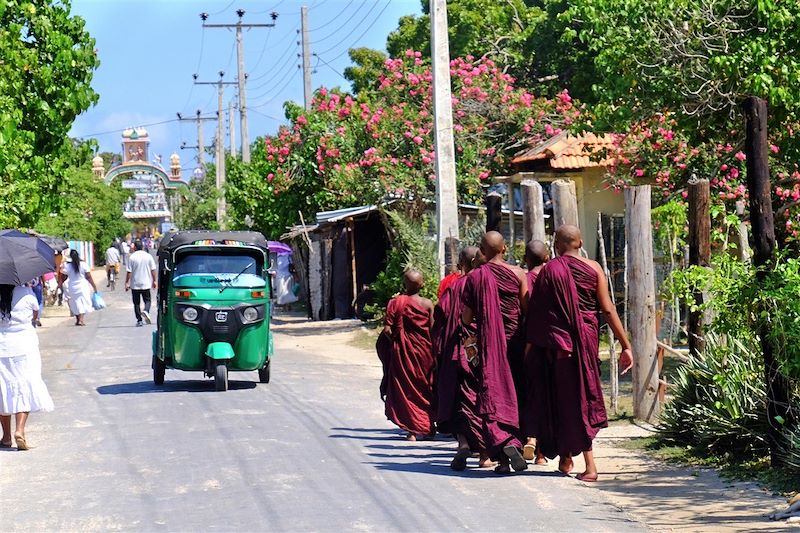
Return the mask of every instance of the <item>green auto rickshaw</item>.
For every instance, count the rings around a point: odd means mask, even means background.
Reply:
[[[153,350],[152,365],[154,384],[163,385],[166,368],[203,372],[214,379],[216,391],[228,390],[228,371],[257,371],[261,383],[269,383],[272,346],[270,330],[270,301],[272,289],[268,271],[269,259],[268,243],[263,235],[257,232],[237,231],[179,231],[166,234],[159,245],[158,259],[157,329],[153,335]]]

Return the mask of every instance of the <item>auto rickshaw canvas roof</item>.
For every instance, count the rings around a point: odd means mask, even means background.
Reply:
[[[171,252],[182,246],[196,244],[207,246],[226,246],[224,245],[237,246],[233,243],[241,243],[245,245],[258,247],[266,251],[268,250],[268,244],[266,239],[260,232],[246,231],[218,231],[188,230],[168,233],[164,235],[159,246],[159,253],[166,253]]]

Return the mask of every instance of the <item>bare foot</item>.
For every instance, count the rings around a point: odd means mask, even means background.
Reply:
[[[412,442],[417,440],[416,436],[412,433],[409,433],[405,438],[406,441],[412,441]]]
[[[491,468],[497,466],[497,463],[493,461],[486,455],[481,454],[479,460],[479,468]]]
[[[578,474],[576,477],[578,480],[586,482],[596,482],[598,479],[598,472],[587,472],[589,471]]]
[[[572,470],[574,466],[573,461],[571,457],[561,457],[559,463],[558,470],[564,474],[569,475]]]
[[[538,465],[546,465],[548,461],[546,457],[540,452],[539,451],[536,455],[535,463],[533,464]]]

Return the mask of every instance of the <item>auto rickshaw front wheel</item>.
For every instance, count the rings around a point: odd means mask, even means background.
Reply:
[[[216,391],[228,391],[228,371],[227,367],[224,362],[216,362],[214,369],[214,379],[215,387]]]
[[[258,370],[259,382],[262,383],[270,383],[270,370],[271,360],[267,360],[267,361],[264,367]]]
[[[164,385],[166,366],[164,362],[156,356],[154,354],[153,357],[152,365],[153,371],[153,380],[155,385]]]

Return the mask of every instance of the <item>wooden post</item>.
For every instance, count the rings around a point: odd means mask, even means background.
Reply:
[[[493,192],[486,195],[486,199],[485,199],[487,211],[486,222],[486,232],[493,231],[501,232],[502,224],[502,197],[498,192]]]
[[[754,251],[753,263],[758,269],[756,274],[758,283],[763,283],[768,270],[774,266],[776,244],[768,161],[767,110],[767,102],[757,97],[748,97],[744,103],[746,127],[745,152],[747,159],[747,180],[750,204],[750,217],[753,235]],[[759,333],[764,360],[768,418],[769,425],[768,434],[772,466],[779,466],[782,462],[779,451],[784,441],[783,430],[793,428],[794,423],[789,406],[789,386],[786,378],[780,371],[779,366],[774,356],[774,349],[769,339],[769,325],[761,319]]]
[[[448,274],[455,272],[458,267],[459,243],[459,239],[452,237],[448,237],[445,241],[445,273]]]
[[[610,369],[611,392],[610,405],[612,412],[616,415],[618,411],[619,381],[619,376],[618,363],[616,353],[615,338],[612,329],[608,325],[609,345]],[[598,224],[598,239],[600,251],[600,263],[606,276],[610,295],[612,302],[616,306],[613,282],[608,266],[603,231],[602,215],[599,211],[597,214]]]
[[[688,228],[689,264],[694,266],[709,267],[711,258],[711,247],[710,243],[711,231],[710,206],[710,187],[708,179],[697,179],[693,177],[688,186]],[[704,351],[705,345],[703,334],[703,327],[704,323],[702,311],[690,311],[689,316],[688,332],[689,350],[694,355],[698,355]],[[702,305],[705,299],[703,293],[694,294],[695,304]]]
[[[357,283],[357,264],[356,259],[355,236],[355,227],[353,218],[348,218],[346,222],[347,224],[347,230],[349,234],[349,238],[352,282],[352,301],[354,306],[360,290]]]
[[[523,213],[523,227],[525,244],[527,245],[531,240],[538,240],[545,242],[546,237],[542,187],[537,181],[529,179],[521,181],[521,186]]]
[[[515,247],[516,235],[515,212],[514,184],[510,180],[506,182],[507,190],[507,200],[509,212],[509,242],[507,254],[508,254],[507,260],[512,264],[516,264]]]
[[[736,202],[736,213],[740,220],[738,227],[738,252],[740,260],[745,263],[749,263],[751,259],[752,254],[749,243],[749,238],[747,225],[744,221],[743,218],[745,211],[745,203],[742,199]]]
[[[633,369],[633,396],[634,418],[654,423],[660,413],[660,405],[658,400],[659,382],[656,335],[655,289],[651,211],[651,189],[649,185],[642,185],[625,190],[627,259],[627,265],[629,293],[629,324],[634,362]]]
[[[575,182],[571,180],[564,180],[560,179],[552,182],[551,187],[551,195],[553,207],[554,225],[554,230],[562,225],[569,224],[579,226],[579,218]]]

